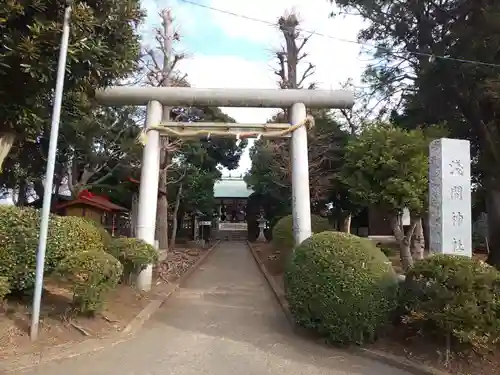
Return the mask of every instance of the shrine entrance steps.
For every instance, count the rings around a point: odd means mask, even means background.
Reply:
[[[246,241],[248,238],[248,234],[247,230],[218,230],[215,236],[217,240],[226,241]]]
[[[248,228],[246,222],[239,222],[235,223],[231,222],[220,222],[216,231],[215,236],[216,240],[227,241],[246,241],[248,238]]]

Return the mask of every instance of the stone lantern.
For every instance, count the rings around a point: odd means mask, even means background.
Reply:
[[[259,242],[267,242],[266,237],[265,239],[264,231],[266,227],[267,220],[265,219],[263,215],[261,215],[257,221],[258,223],[259,230],[259,234],[257,240]]]

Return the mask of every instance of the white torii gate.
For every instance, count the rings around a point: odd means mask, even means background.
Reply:
[[[248,137],[260,135],[264,137],[289,137],[291,132],[292,186],[292,209],[295,246],[311,236],[311,227],[307,131],[306,127],[307,117],[306,108],[351,108],[354,102],[353,92],[338,90],[253,89],[213,89],[162,87],[112,87],[96,92],[96,98],[101,104],[113,106],[130,105],[147,106],[147,113],[145,127],[146,140],[143,155],[140,184],[137,229],[137,237],[154,246],[155,232],[159,175],[160,145],[160,131],[187,137],[203,134],[221,136],[243,136]],[[290,108],[290,124],[259,124],[162,122],[163,106],[252,107],[281,108]],[[138,274],[137,285],[139,289],[146,291],[151,290],[152,276],[152,264]]]

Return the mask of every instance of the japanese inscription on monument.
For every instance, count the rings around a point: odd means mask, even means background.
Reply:
[[[429,149],[429,216],[430,248],[432,252],[446,254],[472,256],[471,190],[470,167],[470,141],[444,138],[431,142]]]

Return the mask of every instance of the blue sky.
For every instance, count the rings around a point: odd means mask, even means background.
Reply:
[[[176,25],[179,30],[182,37],[180,45],[182,49],[192,53],[210,56],[218,56],[231,55],[250,60],[263,62],[268,60],[266,50],[261,43],[237,37],[232,37],[220,25],[213,17],[213,11],[205,8],[198,7],[175,0],[172,0],[167,3],[173,10]],[[159,25],[159,20],[158,13],[162,8],[159,1],[151,0],[144,0],[143,3],[148,13],[147,20],[142,28],[145,36],[151,35],[151,31],[154,27]],[[210,5],[212,1],[206,0],[197,0],[196,2],[200,4]]]

